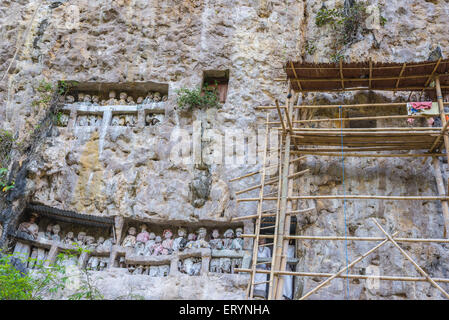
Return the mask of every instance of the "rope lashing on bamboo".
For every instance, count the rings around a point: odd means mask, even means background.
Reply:
[[[344,195],[343,201],[344,221],[344,225],[345,247],[345,257],[347,268],[346,272],[347,278],[346,276],[347,283],[346,298],[349,299],[349,270],[348,251],[347,246],[348,248],[347,233],[347,227],[346,206],[346,197],[345,184],[345,180],[344,173],[345,175],[344,166],[344,158],[343,127],[342,112],[342,108],[340,105],[339,110],[339,117],[341,120],[341,148],[342,170],[342,177],[343,197]]]

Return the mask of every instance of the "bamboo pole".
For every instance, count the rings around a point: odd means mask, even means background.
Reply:
[[[317,195],[315,196],[293,196],[289,198],[290,200],[319,199],[338,199],[359,200],[371,199],[386,200],[414,200],[431,201],[436,200],[440,201],[442,200],[449,201],[449,196],[389,196],[367,195]],[[258,198],[245,198],[241,199],[237,199],[237,202],[247,202],[258,201]],[[267,197],[263,199],[266,201],[274,201],[278,198]]]
[[[284,150],[284,160],[282,172],[282,176],[280,176],[281,186],[281,193],[279,205],[279,211],[277,219],[277,238],[273,248],[274,254],[276,255],[272,268],[279,269],[280,265],[280,259],[283,254],[283,241],[285,221],[287,208],[288,194],[288,184],[289,180],[288,178],[290,163],[289,164],[290,156],[291,132],[287,132],[285,139]],[[286,103],[286,109],[290,116],[292,115],[293,108],[290,108],[290,98],[287,98]],[[270,298],[274,298],[276,294],[277,289],[273,287]],[[287,92],[290,93],[290,90]],[[274,281],[273,284],[274,287]]]
[[[400,251],[415,267],[421,274],[445,296],[449,299],[449,294],[434,281],[417,263],[403,250],[391,236],[390,234],[385,231],[375,218],[372,218],[372,219],[376,225],[385,235],[388,239],[388,240],[392,242]]]
[[[258,218],[257,214],[253,215],[251,215],[236,217],[231,218],[231,220],[232,222]],[[288,215],[296,215],[309,212],[315,210],[314,206],[313,208],[303,209],[304,210],[299,210],[288,212],[285,213]],[[274,214],[263,214],[262,217],[271,217],[276,216],[276,213],[272,213]]]
[[[350,153],[344,153],[344,157],[372,157],[376,158],[391,157],[432,157],[445,156],[445,154],[391,154],[370,154]],[[342,155],[343,154],[331,153],[309,152],[301,152],[302,154],[311,155],[322,156],[337,157],[341,157]]]
[[[437,189],[440,196],[445,196],[446,192],[441,170],[440,166],[440,162],[438,158],[434,157],[432,160],[432,163],[437,186]],[[447,236],[449,229],[449,205],[447,201],[441,201],[443,215],[444,221],[444,237],[448,237]]]
[[[436,92],[438,105],[439,106],[440,116],[443,127],[445,127],[447,122],[446,119],[444,110],[444,106],[442,93],[440,83],[440,82],[438,75],[435,79]],[[446,134],[443,137],[447,156],[448,164],[449,162],[449,138]]]
[[[429,151],[430,152],[432,152],[439,146],[439,142],[443,136],[444,136],[449,124],[449,122],[445,122],[447,123],[445,124],[437,138],[435,140],[432,146]]]
[[[233,182],[239,180],[258,174],[262,172],[262,170],[260,170],[258,171],[252,172],[247,174],[243,176],[237,177],[230,180],[229,181],[229,182]],[[290,160],[290,163],[292,163],[303,160],[307,158],[306,156],[302,156],[292,160]],[[277,166],[277,164],[275,165],[269,166],[266,168],[271,168],[275,166]]]
[[[416,282],[428,282],[427,278],[423,277],[419,278],[419,277],[390,276],[363,275],[352,274],[347,275],[339,275],[335,278],[346,278],[355,279],[374,280],[395,281]],[[284,271],[274,271],[274,273],[281,275],[301,276],[306,277],[330,277],[334,274],[328,273],[318,273],[306,272]],[[244,273],[248,273],[251,272],[251,269],[241,268],[237,268],[233,271]],[[434,281],[437,282],[449,283],[449,279],[443,278],[433,278]],[[269,273],[269,270],[265,270],[259,269],[256,273]]]
[[[278,100],[276,98],[275,102],[277,110],[279,116],[279,120],[281,124],[283,132],[285,133],[286,131],[286,129],[282,115],[282,113],[279,106]]]
[[[352,237],[330,236],[310,236],[291,235],[285,237],[292,240],[303,240],[326,241],[346,241],[344,240],[353,241],[372,241],[376,242],[381,241],[385,238],[377,237]],[[449,239],[445,239],[415,238],[394,238],[396,242],[417,243],[449,243]],[[254,238],[256,234],[243,234],[242,237],[245,238]],[[259,236],[268,239],[272,238],[272,235],[261,235]]]
[[[325,108],[323,109],[330,108],[339,108],[340,106],[343,108],[358,108],[373,107],[371,108],[378,107],[405,107],[407,104],[407,102],[391,103],[392,102],[388,103],[372,103],[362,104],[332,105],[301,105],[295,106],[292,108],[299,109],[318,109]],[[276,106],[258,106],[254,109],[265,110],[276,109]],[[445,105],[449,104],[449,102],[444,102]],[[285,108],[281,106],[280,108]]]
[[[378,249],[389,241],[389,239],[388,238],[383,241],[368,251],[339,271],[324,281],[316,287],[301,297],[300,300],[304,300],[305,299],[317,291],[335,278],[337,277],[351,267],[365,258],[370,254]],[[397,233],[396,231],[395,236]]]

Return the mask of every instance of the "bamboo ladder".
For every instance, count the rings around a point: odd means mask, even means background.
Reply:
[[[261,175],[261,179],[257,212],[256,225],[255,227],[256,231],[256,236],[253,243],[252,262],[250,278],[246,294],[246,298],[250,299],[254,298],[254,287],[258,284],[268,283],[266,281],[258,283],[255,281],[257,262],[261,225],[263,216],[262,215],[263,209],[264,192],[266,172],[267,160],[267,155],[269,151],[269,136],[270,132],[269,121],[269,114],[267,114],[266,121],[266,130],[264,150],[263,163]]]

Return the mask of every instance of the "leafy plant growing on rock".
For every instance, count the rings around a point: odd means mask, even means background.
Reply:
[[[58,254],[55,263],[45,267],[45,261],[40,261],[30,258],[25,259],[16,257],[11,254],[2,254],[0,251],[0,300],[40,300],[61,292],[66,289],[71,277],[77,277],[80,281],[78,286],[74,288],[74,292],[68,296],[68,300],[77,300],[86,299],[91,300],[104,298],[98,288],[94,285],[86,268],[79,268],[80,273],[71,275],[68,271],[66,266],[66,262],[89,250],[77,246],[74,252],[65,251]],[[34,264],[32,272],[25,267],[30,263]]]
[[[33,100],[32,105],[34,107],[39,107],[43,105],[49,105],[47,104],[51,101],[52,95],[53,87],[51,83],[44,80],[42,80],[39,84],[39,85],[36,89],[36,90],[39,94],[39,98],[35,100]]]
[[[2,192],[7,192],[15,187],[15,183],[14,181],[10,182],[8,182],[7,177],[8,170],[5,168],[0,168],[0,188]]]
[[[177,100],[178,107],[181,109],[190,111],[194,109],[220,108],[220,105],[217,92],[215,88],[208,87],[207,83],[204,88],[199,87],[195,89],[182,88],[176,91],[177,95],[178,95]]]

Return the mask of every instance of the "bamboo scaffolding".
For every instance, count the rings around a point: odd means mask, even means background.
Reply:
[[[300,300],[304,300],[305,299],[317,291],[335,278],[354,265],[359,262],[378,249],[388,242],[389,241],[390,241],[388,238],[383,241],[368,251],[366,252],[358,258],[350,263],[335,274],[330,277],[301,297]],[[396,236],[397,232],[393,235]]]
[[[275,106],[259,106],[255,109],[269,111],[276,108],[280,121],[267,121],[267,126],[272,126],[272,130],[283,133],[280,138],[281,146],[277,151],[284,151],[279,162],[278,178],[239,191],[235,194],[242,194],[278,182],[277,196],[262,195],[258,198],[240,198],[236,202],[246,202],[259,201],[258,203],[277,201],[275,208],[264,214],[258,209],[257,214],[232,218],[232,221],[255,219],[260,222],[264,217],[276,217],[273,225],[256,229],[255,234],[243,234],[242,238],[263,239],[273,240],[265,246],[273,246],[273,253],[271,261],[271,270],[255,269],[256,262],[251,269],[234,269],[238,272],[250,272],[253,278],[255,273],[270,274],[270,280],[261,283],[269,283],[269,299],[281,299],[283,284],[283,275],[328,278],[301,298],[305,299],[322,288],[335,278],[374,279],[393,281],[428,281],[449,299],[449,295],[436,282],[449,283],[449,279],[432,279],[397,243],[423,244],[428,243],[449,243],[449,239],[409,238],[397,238],[397,231],[392,236],[385,232],[374,218],[376,225],[384,233],[385,237],[356,237],[289,235],[290,215],[307,213],[317,209],[311,208],[303,210],[289,210],[287,206],[292,206],[292,201],[325,199],[431,201],[441,201],[445,226],[444,238],[449,230],[449,198],[439,164],[438,157],[446,155],[449,162],[449,147],[448,124],[445,118],[444,108],[449,102],[443,102],[441,90],[449,87],[441,85],[437,72],[441,63],[447,65],[449,61],[440,61],[415,65],[402,64],[389,67],[376,67],[370,58],[369,67],[344,68],[342,61],[335,67],[323,68],[337,71],[326,78],[318,78],[314,75],[309,79],[297,70],[304,69],[317,70],[317,67],[296,68],[292,61],[287,69],[293,71],[286,78],[296,84],[301,92],[341,92],[361,90],[410,91],[419,91],[436,90],[437,98],[442,125],[438,128],[428,127],[343,128],[308,128],[308,124],[339,121],[367,120],[428,118],[435,115],[408,115],[399,109],[406,106],[407,102],[389,103],[343,104],[325,105],[300,105],[294,106],[289,103],[291,95],[287,98],[285,107],[279,106],[279,102],[275,99]],[[431,157],[439,196],[321,195],[292,195],[291,188],[294,179],[309,171],[309,169],[292,174],[288,157],[293,154],[298,154],[303,160],[308,156],[352,157],[365,157],[376,158],[391,157],[404,158]],[[289,271],[285,271],[287,261],[286,252],[289,240],[314,241],[364,241],[380,243],[334,274]],[[341,275],[344,272],[388,242],[392,242],[424,277],[382,276],[360,275]],[[375,108],[377,107],[393,108],[402,114],[384,116],[380,115],[342,118],[331,118],[317,119],[293,117],[293,110],[306,112],[310,109],[359,108]],[[349,69],[359,70],[364,69],[369,70],[369,78],[356,78],[346,75],[344,71]],[[431,74],[429,69],[423,74],[411,74],[409,68],[413,68],[433,65]],[[373,76],[373,70],[395,68],[391,76]],[[405,80],[422,78],[425,85],[416,84],[406,87]],[[395,80],[393,84],[386,83],[384,88],[376,88],[381,80]],[[324,82],[331,82],[326,89],[306,89],[313,86],[318,87]],[[260,234],[260,230],[275,228],[275,234]],[[428,152],[404,153],[393,152],[400,151],[422,150]],[[333,88],[332,82],[339,82],[341,88]],[[435,78],[435,88],[427,86]],[[443,142],[446,153],[441,152]],[[241,177],[244,178],[261,171]],[[289,93],[292,86],[289,81]],[[305,146],[314,146],[314,148],[305,148]],[[361,84],[354,87],[354,82]],[[338,74],[340,78],[332,78]],[[384,154],[378,151],[390,152]],[[448,82],[445,75],[444,82]],[[236,178],[230,181],[240,180]]]
[[[339,153],[341,154],[335,153],[327,153],[313,152],[309,152],[305,151],[307,152],[302,152],[302,154],[311,155],[321,156],[338,157],[372,157],[376,158],[395,157],[434,157],[445,156],[445,154],[371,154],[349,153]]]
[[[378,237],[352,237],[330,236],[309,236],[291,235],[285,237],[291,240],[302,240],[325,241],[346,241],[344,240],[353,241],[359,241],[376,242],[384,240],[386,238]],[[413,243],[449,243],[449,239],[442,239],[420,238],[403,238],[395,237],[394,240],[398,242]],[[242,234],[242,238],[253,238],[257,235],[253,234]],[[261,238],[271,239],[273,235],[260,235]]]
[[[266,119],[266,128],[265,145],[265,149],[264,153],[262,174],[261,181],[262,186],[260,189],[259,194],[258,211],[257,213],[259,217],[256,224],[256,237],[253,245],[252,260],[252,267],[253,271],[250,276],[250,280],[248,286],[246,297],[253,297],[255,282],[254,284],[255,276],[255,272],[257,260],[258,245],[261,225],[262,208],[263,204],[264,192],[264,188],[266,169],[266,163],[268,151],[268,147],[269,127],[268,123],[269,119],[269,114],[267,114]]]
[[[348,278],[352,279],[375,280],[393,281],[418,282],[426,282],[429,280],[424,277],[420,278],[416,277],[394,276],[385,276],[367,275],[350,274],[346,275],[339,275],[335,278]],[[281,275],[301,276],[306,277],[330,277],[334,274],[328,273],[318,273],[306,272],[284,271],[273,271],[273,273]],[[237,272],[247,273],[251,272],[251,269],[235,268],[234,271]],[[449,279],[443,278],[432,278],[436,282],[449,283]],[[257,269],[257,273],[262,273],[266,274],[270,273],[270,270]]]
[[[429,201],[436,200],[441,201],[441,200],[445,201],[449,200],[449,196],[389,196],[367,195],[345,195],[347,196],[341,195],[320,195],[315,196],[295,196],[289,197],[289,200],[319,199],[337,199],[360,200],[376,199],[383,200],[416,200]],[[247,202],[258,201],[258,198],[245,198],[241,199],[237,199],[237,202]],[[267,197],[262,200],[267,201],[274,201],[278,198],[271,197]]]
[[[385,235],[388,239],[388,240],[392,242],[395,247],[399,249],[399,250],[415,267],[423,276],[445,296],[449,299],[449,294],[434,281],[417,263],[401,248],[389,233],[387,233],[377,221],[376,219],[372,218],[372,219],[376,225]]]

